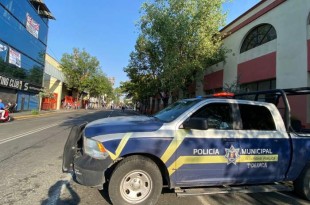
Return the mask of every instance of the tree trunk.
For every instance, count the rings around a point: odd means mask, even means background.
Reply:
[[[76,95],[76,99],[78,102],[80,95],[80,93],[78,91]]]
[[[166,108],[168,105],[169,101],[169,97],[164,97],[166,98],[162,98],[164,108]]]
[[[161,100],[163,101],[163,105],[165,109],[168,105],[170,96],[166,93],[168,92],[159,92],[159,94],[161,98]]]

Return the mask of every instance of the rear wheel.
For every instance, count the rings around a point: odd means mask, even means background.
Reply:
[[[305,168],[303,170],[299,177],[294,181],[294,188],[296,193],[308,200],[310,200],[310,164],[307,164]]]
[[[109,184],[109,195],[111,200],[113,204],[120,205],[136,204],[141,205],[143,204],[150,205],[156,204],[161,192],[162,188],[162,177],[160,172],[157,166],[153,161],[148,158],[141,156],[130,156],[119,163],[112,174]]]

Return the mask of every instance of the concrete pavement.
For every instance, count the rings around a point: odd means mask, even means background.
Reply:
[[[13,117],[14,120],[19,120],[31,118],[43,117],[49,115],[56,115],[66,113],[72,113],[76,112],[77,113],[94,111],[106,111],[121,110],[119,109],[112,109],[114,110],[108,109],[69,109],[61,109],[59,110],[47,110],[49,111],[42,110],[35,114],[31,111],[26,111],[20,112],[10,113],[10,116]],[[136,111],[132,110],[126,110],[126,112],[130,112],[136,114],[141,114]]]
[[[31,111],[27,111],[12,113],[10,113],[10,116],[13,117],[14,120],[20,120],[24,119],[35,118],[42,117],[50,115],[57,115],[65,113],[69,113],[74,112],[79,113],[89,111],[91,110],[79,109],[61,109],[59,110],[47,110],[49,111],[42,110],[35,114]],[[96,111],[98,110],[93,110]]]

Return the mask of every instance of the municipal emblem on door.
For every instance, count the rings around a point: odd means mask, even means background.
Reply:
[[[225,153],[226,151],[225,157],[228,161],[227,164],[231,164],[232,163],[236,165],[236,160],[240,158],[239,152],[240,150],[239,148],[237,149],[233,147],[235,146],[231,145],[232,146],[228,149],[225,148]]]

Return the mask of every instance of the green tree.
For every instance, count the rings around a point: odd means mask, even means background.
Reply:
[[[94,73],[90,76],[88,80],[87,91],[89,92],[90,96],[101,96],[105,94],[110,97],[113,93],[113,89],[111,84],[107,77],[100,71],[96,73]]]
[[[63,74],[64,72],[65,80],[69,88],[78,90],[77,91],[77,99],[80,99],[83,92],[88,90],[89,87],[93,77],[100,71],[100,66],[99,62],[96,57],[92,56],[83,49],[81,52],[78,48],[74,48],[72,54],[64,53],[61,59],[61,67]]]
[[[119,105],[121,101],[121,97],[123,93],[121,88],[117,87],[118,88],[115,88],[113,92],[114,94],[112,100],[113,98],[114,104]]]
[[[121,83],[121,87],[124,93],[128,93],[128,97],[132,97],[133,102],[142,102],[147,107],[149,102],[148,98],[157,94],[161,91],[159,77],[161,70],[161,66],[157,66],[155,61],[157,53],[155,52],[155,48],[152,48],[152,44],[151,44],[144,38],[141,35],[137,40],[135,47],[135,51],[130,54],[130,60],[128,66],[124,70],[127,74],[131,81]]]
[[[154,92],[161,96],[166,106],[171,92],[181,89],[185,91],[188,86],[194,81],[196,76],[203,72],[204,69],[217,59],[221,51],[221,38],[219,30],[224,24],[224,16],[221,9],[222,3],[226,0],[156,0],[152,3],[145,3],[142,8],[143,14],[140,21],[140,35],[136,42],[135,50],[132,54],[129,64],[125,69],[131,81],[136,85],[139,81],[143,83],[144,79],[150,88],[146,90]],[[148,86],[143,85],[144,89]]]

